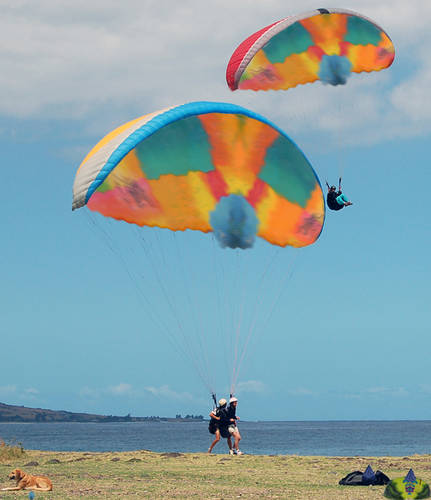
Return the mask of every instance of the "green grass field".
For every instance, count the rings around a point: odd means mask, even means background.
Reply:
[[[342,499],[354,500],[383,498],[384,487],[342,487],[337,484],[340,479],[353,470],[364,470],[369,463],[375,470],[379,469],[391,478],[404,476],[412,467],[418,477],[428,482],[431,478],[431,456],[365,458],[361,457],[310,457],[288,456],[234,456],[224,455],[157,453],[142,450],[133,452],[113,453],[84,453],[25,451],[19,456],[0,453],[0,487],[14,486],[14,482],[8,480],[7,475],[13,468],[20,468],[29,473],[46,475],[53,481],[54,489],[49,493],[36,493],[36,499],[59,499],[63,500],[84,497],[89,500],[98,498],[183,499],[189,498],[206,499],[256,499],[323,500]],[[0,492],[0,499],[25,498],[29,492]]]

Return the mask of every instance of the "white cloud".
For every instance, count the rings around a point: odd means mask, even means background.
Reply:
[[[429,384],[423,384],[419,386],[421,392],[427,394],[431,394],[431,385]]]
[[[239,394],[244,393],[263,393],[266,389],[266,387],[264,383],[260,381],[256,380],[248,380],[250,381],[239,382],[237,385],[237,391],[235,391]]]
[[[190,393],[184,392],[177,392],[173,390],[167,385],[164,385],[159,387],[149,386],[145,387],[146,391],[157,397],[162,398],[177,400],[188,400],[190,401],[194,399]]]
[[[418,70],[408,78],[397,86],[392,92],[391,97],[392,105],[400,114],[414,123],[420,123],[431,115],[431,103],[429,97],[429,90],[431,86],[431,65],[429,62],[429,54],[426,50],[421,50],[418,56],[419,66]],[[428,51],[431,44],[431,40],[427,47]]]
[[[367,388],[360,392],[366,395],[381,396],[399,397],[403,397],[408,396],[409,392],[403,387],[394,388],[390,387],[377,386],[373,387]]]
[[[394,40],[397,52],[394,68],[376,75],[354,75],[345,89],[328,89],[319,84],[297,88],[294,92],[266,93],[229,92],[224,79],[226,64],[233,50],[245,37],[261,27],[290,14],[316,8],[313,0],[293,0],[287,5],[284,0],[235,0],[215,0],[209,3],[196,0],[177,2],[158,0],[128,0],[123,3],[112,0],[75,1],[57,0],[14,0],[3,5],[0,23],[1,53],[0,94],[8,97],[0,100],[0,114],[24,118],[84,119],[87,128],[100,134],[123,121],[172,104],[203,99],[235,102],[257,110],[285,128],[292,136],[305,131],[325,131],[335,143],[341,129],[344,144],[356,144],[431,132],[431,101],[427,98],[431,81],[431,62],[427,53],[431,43],[431,1],[415,0],[414,6],[402,0],[346,0],[342,5],[377,20]]]
[[[99,397],[100,393],[100,392],[94,389],[93,389],[86,386],[79,390],[79,396],[86,398],[94,398]]]
[[[408,397],[410,393],[409,393],[408,389],[407,391],[404,387],[400,387],[392,391],[392,395],[402,397]]]
[[[130,384],[124,383],[120,383],[116,385],[109,387],[107,391],[108,392],[112,394],[117,396],[130,395],[132,392],[132,387]]]
[[[107,395],[110,396],[119,396],[130,395],[134,392],[131,385],[126,383],[119,383],[119,384],[107,387],[102,389],[98,388],[93,388],[86,386],[80,389],[78,393],[81,397],[85,398],[89,398],[93,399],[102,397]]]
[[[358,394],[346,394],[343,396],[347,399],[359,399],[362,397]]]
[[[378,386],[380,387],[372,387],[364,390],[363,392],[373,394],[377,394],[384,393],[388,392],[388,389],[384,387]]]
[[[167,385],[163,385],[159,387],[152,386],[148,386],[141,389],[136,389],[130,384],[124,382],[101,389],[96,389],[88,387],[83,387],[79,392],[79,396],[86,398],[98,398],[108,396],[130,396],[138,399],[141,398],[146,397],[150,394],[156,397],[173,400],[185,400],[190,401],[195,399],[190,393],[184,392],[177,392],[173,390]]]
[[[17,387],[14,385],[9,385],[5,386],[0,386],[0,396],[3,397],[13,394],[17,392]]]
[[[315,395],[315,393],[307,388],[300,387],[295,389],[289,390],[287,391],[289,395],[294,396],[308,396]]]
[[[25,391],[27,394],[35,396],[39,394],[39,390],[38,390],[35,388],[29,387],[31,388],[27,388]]]

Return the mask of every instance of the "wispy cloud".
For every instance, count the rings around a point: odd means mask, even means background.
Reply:
[[[132,394],[133,390],[131,385],[126,383],[120,383],[104,388],[93,388],[86,386],[80,389],[78,393],[81,397],[85,398],[89,398],[93,399],[108,395],[111,396],[121,396],[128,395]]]
[[[194,399],[190,393],[184,392],[179,392],[172,390],[168,385],[164,385],[159,387],[149,386],[145,387],[146,391],[154,396],[161,398],[171,399],[176,400],[188,400],[190,401]]]
[[[0,386],[0,396],[5,397],[3,396],[8,396],[17,392],[17,387],[14,385],[8,385],[6,386]]]
[[[26,389],[25,388],[25,393],[29,394],[34,396],[39,395],[39,390],[35,388],[31,387]]]
[[[406,397],[409,395],[409,391],[403,387],[392,387],[378,386],[374,386],[360,390],[356,392],[343,394],[344,397],[348,399],[356,399],[379,398]]]
[[[363,390],[362,392],[372,394],[379,394],[388,393],[389,389],[385,387],[379,386],[375,387],[371,387]]]
[[[353,394],[355,393],[351,394],[348,393],[343,395],[345,397],[343,398],[350,399],[361,399],[361,395],[359,394]]]
[[[101,398],[108,396],[126,397],[132,397],[138,399],[147,397],[151,395],[158,398],[173,400],[184,400],[191,401],[196,399],[188,392],[179,392],[172,389],[167,385],[163,385],[158,387],[152,386],[147,386],[140,389],[137,389],[128,383],[122,382],[120,383],[103,388],[96,388],[84,387],[80,389],[79,396],[92,399]]]
[[[96,398],[100,396],[100,391],[97,390],[86,386],[82,388],[81,388],[78,393],[79,395],[80,396],[84,398]]]
[[[431,78],[431,61],[425,48],[431,44],[429,25],[431,18],[431,3],[427,0],[415,0],[415,9],[402,0],[350,0],[349,7],[374,19],[388,31],[402,57],[393,67],[405,64],[407,59],[411,74],[401,81],[396,69],[372,75],[354,75],[346,87],[332,92],[320,84],[297,87],[293,92],[265,93],[229,92],[224,80],[225,67],[232,51],[247,36],[266,24],[291,14],[315,8],[313,0],[292,0],[288,5],[282,0],[269,0],[265,2],[217,0],[205,5],[199,0],[185,0],[170,7],[168,14],[156,1],[129,0],[127,11],[115,0],[67,1],[38,0],[37,5],[30,0],[18,0],[2,9],[0,65],[8,78],[0,79],[0,93],[9,97],[0,101],[0,114],[25,118],[84,118],[88,126],[100,130],[125,120],[162,107],[187,101],[204,99],[230,101],[252,106],[262,113],[270,116],[283,127],[292,128],[292,117],[296,131],[326,131],[331,135],[342,130],[345,143],[371,142],[429,132],[431,128],[431,105],[428,95]],[[244,18],[244,9],[251,15]]]
[[[266,387],[264,383],[260,381],[256,380],[248,380],[250,381],[245,381],[237,383],[237,391],[236,391],[238,394],[243,393],[263,393],[266,389]]]
[[[108,393],[118,396],[129,395],[132,393],[132,387],[130,384],[124,383],[120,383],[114,386],[110,386],[107,390]]]
[[[372,387],[368,388],[363,391],[365,394],[380,395],[399,396],[404,397],[408,395],[410,393],[403,387],[396,387],[398,388],[390,387],[385,387],[379,386],[377,387]]]
[[[292,389],[287,391],[289,395],[294,396],[311,396],[316,394],[316,393],[308,389],[303,387],[299,387],[299,388]]]

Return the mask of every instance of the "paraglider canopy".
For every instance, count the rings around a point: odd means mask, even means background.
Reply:
[[[416,478],[414,472],[411,468],[404,478],[396,478],[389,482],[384,492],[384,497],[394,499],[405,499],[409,498],[414,499],[423,499],[430,498],[431,494],[429,485],[421,479]]]
[[[145,325],[149,319],[196,370],[217,404],[215,382],[230,376],[230,394],[234,391],[251,337],[264,323],[265,328],[291,274],[291,267],[285,264],[278,266],[274,255],[292,253],[279,251],[272,245],[302,247],[313,244],[319,236],[324,223],[325,207],[321,185],[312,167],[299,147],[280,129],[265,118],[249,110],[232,104],[211,102],[194,102],[151,113],[124,124],[106,135],[87,155],[76,174],[73,190],[73,210],[84,206],[106,217],[87,215],[96,228],[101,223],[101,233],[108,246],[120,259],[136,288],[145,310]],[[219,252],[213,239],[186,230],[213,233],[222,247],[249,248],[258,237],[264,239],[256,252]],[[221,374],[216,358],[224,353],[220,360],[230,364],[225,374]],[[117,219],[127,224],[110,224],[105,218]],[[137,237],[127,245],[127,233]],[[144,269],[140,264],[142,257],[145,262]],[[131,250],[132,259],[126,258]]]
[[[244,108],[226,103],[195,102],[152,113],[122,125],[102,139],[85,158],[75,178],[73,205],[74,210],[85,205],[106,216],[143,226],[156,226],[173,230],[191,229],[206,232],[213,231],[222,246],[245,248],[251,247],[256,235],[275,245],[301,247],[312,244],[319,236],[323,226],[325,209],[321,185],[305,155],[285,133],[266,119]]]
[[[288,89],[301,84],[310,83],[318,80],[333,85],[345,84],[351,73],[378,71],[391,65],[394,58],[394,46],[385,31],[373,21],[355,12],[342,9],[318,9],[310,12],[285,18],[258,31],[242,42],[234,52],[228,64],[226,74],[227,83],[231,90],[273,90]]]

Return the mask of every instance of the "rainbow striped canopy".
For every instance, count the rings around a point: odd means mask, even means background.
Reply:
[[[86,205],[91,209],[112,218],[143,226],[156,226],[173,230],[190,229],[211,232],[210,216],[221,199],[233,194],[243,197],[253,208],[258,220],[257,235],[276,245],[302,247],[313,243],[319,236],[324,223],[325,205],[320,182],[304,154],[284,132],[264,118],[246,109],[228,103],[194,102],[155,112],[126,123],[107,135],[89,153],[80,166],[75,179],[73,191],[73,210]]]
[[[335,85],[346,82],[346,78],[351,72],[355,73],[377,71],[389,67],[394,59],[395,49],[388,35],[373,21],[352,11],[341,9],[318,9],[301,15],[288,17],[270,25],[253,34],[240,44],[233,54],[227,66],[226,79],[231,90],[241,89],[262,90],[285,90],[301,84],[309,83],[319,80]],[[328,76],[334,66],[345,75],[341,79]]]

